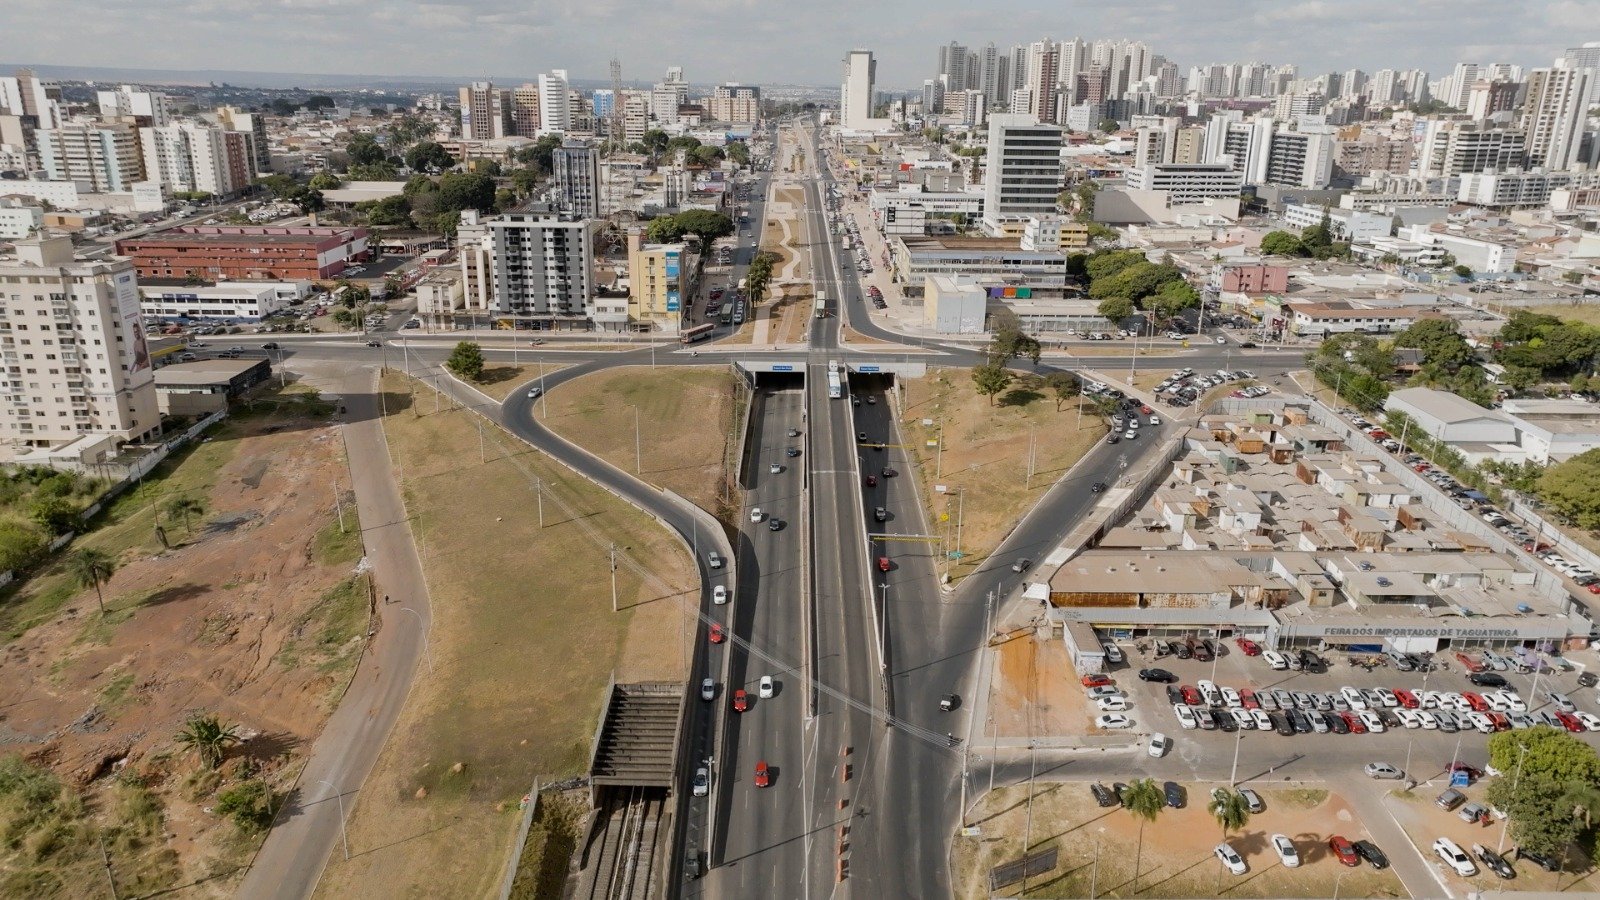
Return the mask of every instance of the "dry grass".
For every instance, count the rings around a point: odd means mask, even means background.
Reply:
[[[375,770],[362,789],[349,825],[352,860],[333,854],[318,890],[319,897],[481,897],[491,895],[509,855],[518,820],[518,800],[536,776],[545,783],[578,774],[585,768],[608,680],[683,680],[693,630],[686,627],[698,590],[688,555],[679,541],[645,515],[493,428],[488,463],[478,464],[478,430],[469,412],[445,406],[434,414],[430,388],[391,373],[383,382],[389,398],[385,429],[422,554],[434,614],[430,640],[432,671],[424,668]],[[613,613],[607,558],[610,541],[619,544],[619,613]],[[418,406],[414,413],[407,395],[414,389]]]
[[[814,299],[811,290],[805,286],[792,286],[783,289],[777,298],[764,306],[769,319],[767,338],[769,344],[797,344],[807,341],[809,325],[814,314]]]
[[[1529,312],[1553,316],[1568,321],[1600,327],[1600,302],[1576,302],[1561,304],[1548,304],[1521,308]]]
[[[934,531],[945,537],[945,549],[954,551],[959,524],[962,559],[948,568],[953,581],[973,572],[1056,480],[1106,435],[1107,427],[1085,402],[1081,422],[1074,401],[1065,402],[1059,412],[1053,395],[1037,376],[1019,376],[1008,390],[997,396],[993,405],[978,393],[966,369],[934,369],[925,378],[905,381],[905,408],[901,424],[918,462],[918,473]],[[942,460],[936,450],[940,428],[944,434]],[[1028,478],[1031,434],[1034,459],[1032,478]],[[948,494],[934,492],[934,485],[946,485]]]
[[[544,375],[549,375],[566,368],[566,364],[536,363],[513,364],[509,362],[500,362],[488,361],[485,366],[480,379],[473,385],[480,391],[498,400],[505,400],[513,390]]]
[[[615,368],[584,376],[548,394],[542,416],[552,429],[626,472],[638,472],[644,481],[673,491],[705,509],[718,509],[732,484],[730,461],[736,425],[733,375],[724,367]],[[635,407],[637,411],[638,438],[635,442]]]

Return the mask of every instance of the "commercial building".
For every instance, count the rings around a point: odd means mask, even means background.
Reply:
[[[930,225],[940,221],[968,223],[979,221],[982,217],[984,198],[982,193],[965,191],[955,192],[939,192],[923,190],[920,185],[899,185],[897,190],[873,189],[869,196],[869,207],[879,228],[887,235],[922,235],[928,233]]]
[[[10,241],[25,238],[44,225],[44,208],[16,198],[0,196],[0,240]]]
[[[552,164],[557,203],[564,213],[580,218],[599,218],[601,214],[601,183],[597,148],[584,141],[566,140],[553,151]]]
[[[0,76],[0,112],[29,118],[34,127],[41,129],[55,129],[63,124],[61,87],[56,83],[38,78],[32,69],[17,69],[13,76]]]
[[[160,433],[150,354],[140,318],[138,286],[133,266],[128,260],[92,261],[75,259],[70,237],[40,236],[16,242],[16,257],[0,260],[0,361],[4,365],[0,403],[0,437],[14,462],[39,449],[77,464],[90,465],[108,461],[123,443],[143,441]]]
[[[268,379],[271,374],[270,361],[265,358],[236,359],[217,358],[183,363],[173,363],[157,369],[154,378],[158,407],[161,415],[202,417],[226,408],[230,400],[241,395],[251,387]]]
[[[1023,86],[1026,105],[1023,109],[1013,106],[1013,114],[1025,114],[1033,117],[1037,122],[1049,124],[1057,121],[1057,93],[1059,82],[1060,46],[1057,42],[1047,39],[1030,44],[1027,57],[1027,67]]]
[[[1243,173],[1228,163],[1156,163],[1128,170],[1126,183],[1129,190],[1168,192],[1172,204],[1188,204],[1201,202],[1213,198],[1238,198],[1243,187]]]
[[[1059,296],[1066,286],[1066,254],[1058,250],[1029,250],[1023,248],[1021,238],[977,238],[946,236],[902,236],[890,237],[889,243],[894,279],[903,285],[907,297],[920,297],[928,276],[967,276],[975,280],[999,282]]]
[[[692,302],[696,289],[695,274],[698,269],[695,250],[688,243],[646,244],[643,240],[643,228],[630,228],[628,235],[628,293],[627,317],[634,325],[657,331],[676,333],[683,319],[687,304]]]
[[[167,321],[202,321],[228,325],[258,322],[287,307],[288,303],[272,283],[225,282],[212,286],[177,287],[173,288],[146,286],[141,308],[145,315]]]
[[[1040,123],[1033,116],[1008,114],[991,116],[989,123],[984,190],[983,226],[985,233],[993,237],[1009,233],[1019,233],[1024,219],[1030,216],[1055,214],[1057,208],[1056,199],[1062,187],[1062,130],[1058,125]]]
[[[1213,280],[1222,292],[1250,294],[1282,294],[1288,290],[1288,267],[1255,263],[1225,264],[1218,265]]]
[[[959,276],[936,275],[925,278],[923,294],[923,323],[939,334],[979,334],[984,332],[989,300],[987,289],[969,279]]]
[[[505,137],[516,133],[513,123],[513,103],[510,91],[496,88],[492,82],[482,81],[458,88],[462,138],[469,140],[486,140]]]
[[[761,120],[761,102],[760,87],[753,85],[746,85],[729,82],[715,87],[709,100],[708,113],[712,121],[734,124],[754,124]]]
[[[303,226],[182,226],[142,237],[120,240],[115,244],[118,255],[131,257],[141,278],[182,278],[191,276],[219,280],[317,280],[338,278],[348,266],[368,259],[368,230],[361,228]]]
[[[87,183],[91,192],[119,192],[131,190],[132,185],[146,179],[140,153],[138,132],[128,125],[78,121],[53,129],[40,129],[35,132],[41,165],[49,181],[70,181]]]
[[[1471,236],[1450,230],[1435,229],[1429,226],[1418,225],[1400,229],[1396,237],[1427,246],[1435,246],[1455,257],[1458,263],[1470,267],[1474,272],[1490,274],[1505,274],[1514,271],[1517,258],[1517,245],[1511,241],[1504,242]]]
[[[1298,229],[1320,225],[1326,216],[1333,240],[1349,242],[1366,241],[1389,236],[1393,230],[1393,216],[1385,213],[1347,210],[1341,208],[1304,204],[1290,204],[1285,206],[1284,217],[1286,224]]]
[[[844,59],[845,75],[841,90],[840,123],[843,128],[854,130],[871,130],[873,126],[873,107],[875,100],[875,61],[871,50],[857,49],[849,52]]]
[[[1411,419],[1417,428],[1438,440],[1449,443],[1516,444],[1516,428],[1510,417],[1498,411],[1484,408],[1454,394],[1427,388],[1405,388],[1391,393],[1384,403],[1385,411],[1402,413]]]
[[[1497,209],[1540,207],[1546,205],[1555,191],[1600,186],[1600,172],[1533,171],[1529,172],[1472,173],[1462,175],[1455,199],[1460,202]]]
[[[1415,323],[1420,316],[1416,311],[1408,308],[1361,306],[1349,301],[1328,301],[1324,302],[1291,302],[1284,305],[1290,331],[1297,336],[1322,337],[1345,333],[1389,334],[1400,331]]]

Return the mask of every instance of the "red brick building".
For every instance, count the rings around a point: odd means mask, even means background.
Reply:
[[[131,257],[140,278],[183,278],[191,275],[208,280],[254,280],[337,279],[348,266],[369,259],[368,230],[360,228],[301,226],[183,226],[141,237],[116,242],[116,254]]]
[[[1223,292],[1254,294],[1283,293],[1287,291],[1288,277],[1288,268],[1283,266],[1256,264],[1230,265],[1223,270],[1222,287]]]

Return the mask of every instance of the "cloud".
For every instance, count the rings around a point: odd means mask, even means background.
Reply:
[[[497,72],[512,76],[565,67],[577,78],[605,79],[607,59],[619,57],[627,79],[655,80],[667,65],[683,65],[690,79],[702,83],[725,80],[832,85],[840,78],[842,53],[852,47],[871,47],[878,55],[880,87],[908,90],[934,74],[937,46],[953,39],[976,48],[991,40],[1003,49],[1045,38],[1136,38],[1180,66],[1253,61],[1297,64],[1302,72],[1423,68],[1439,78],[1460,60],[1546,65],[1570,44],[1597,37],[1594,0],[1527,0],[1509,7],[1501,0],[1167,0],[1094,5],[1056,0],[878,0],[815,0],[789,5],[753,0],[320,0],[71,0],[73,28],[61,28],[62,0],[5,0],[0,58],[20,63],[402,75],[443,75]]]

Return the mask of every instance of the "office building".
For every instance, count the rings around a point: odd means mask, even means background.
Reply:
[[[753,124],[759,122],[761,117],[761,102],[760,87],[753,85],[746,85],[729,82],[713,88],[708,111],[711,119],[717,122],[733,124]]]
[[[496,315],[547,321],[578,321],[591,318],[595,292],[592,272],[594,260],[594,221],[535,212],[506,214],[487,222],[493,249],[493,296],[490,312]]]
[[[1529,74],[1520,128],[1526,135],[1527,164],[1551,170],[1571,169],[1578,164],[1588,109],[1600,70],[1584,68],[1539,68]]]
[[[461,135],[464,140],[486,140],[502,138],[513,133],[511,91],[497,88],[492,82],[482,81],[458,88],[461,120]]]
[[[1568,48],[1556,64],[1558,67],[1571,68],[1588,68],[1600,70],[1600,41],[1587,42],[1580,47]]]
[[[601,214],[600,201],[601,188],[597,147],[583,141],[567,140],[553,151],[552,164],[557,200],[562,212],[580,218],[599,218]]]
[[[116,254],[131,257],[140,278],[183,278],[192,276],[207,280],[319,280],[339,278],[347,267],[368,258],[368,231],[363,228],[303,226],[181,226],[144,236],[116,241]]]
[[[1055,214],[1056,198],[1062,187],[1062,130],[1059,126],[1041,122],[1029,115],[1007,114],[990,117],[986,158],[983,226],[986,233],[993,236],[1020,232],[1026,217]]]
[[[566,69],[555,69],[551,73],[538,75],[539,127],[538,131],[540,136],[551,134],[562,134],[571,128],[571,111],[568,96],[569,89]]]
[[[40,236],[17,242],[15,258],[0,259],[0,359],[4,366],[0,407],[0,441],[11,446],[13,457],[38,449],[64,452],[85,465],[109,461],[123,443],[142,441],[158,435],[160,426],[150,356],[140,319],[138,282],[129,260],[90,261],[74,258],[72,239],[64,236]]]
[[[131,190],[133,184],[146,179],[141,157],[139,136],[133,127],[122,124],[103,124],[90,121],[77,121],[52,129],[41,129],[35,132],[40,162],[48,180],[87,182],[93,192],[119,192]]]
[[[1501,171],[1523,165],[1525,154],[1525,136],[1520,130],[1495,126],[1485,122],[1471,122],[1431,119],[1425,125],[1416,166],[1417,174],[1423,177],[1453,176],[1468,173]]]
[[[871,130],[875,95],[875,61],[871,50],[856,49],[849,52],[844,60],[845,76],[841,91],[840,123],[843,128],[855,130]]]
[[[538,85],[533,83],[525,83],[510,91],[511,134],[519,137],[534,138],[539,137],[540,121],[540,90]]]
[[[1170,204],[1181,205],[1200,203],[1213,198],[1238,198],[1243,186],[1243,173],[1226,163],[1198,163],[1194,164],[1154,163],[1127,171],[1127,188],[1131,191],[1168,191]]]
[[[258,322],[288,307],[288,302],[275,284],[259,282],[228,282],[209,286],[145,287],[141,308],[145,315],[167,321],[202,321],[227,325]]]

